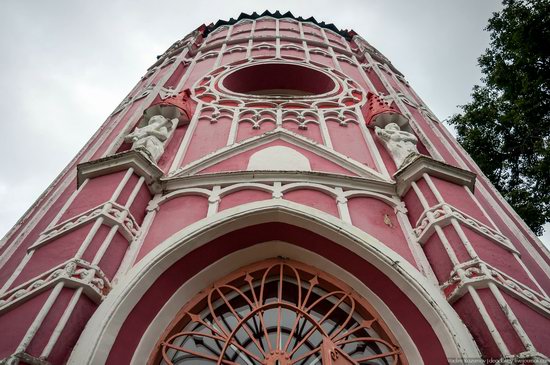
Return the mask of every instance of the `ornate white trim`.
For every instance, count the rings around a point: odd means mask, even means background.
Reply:
[[[348,190],[344,191],[342,196],[347,200],[357,197],[365,197],[374,198],[380,200],[393,207],[395,212],[407,213],[408,211],[405,206],[404,202],[394,197],[396,196],[391,197],[374,192],[370,191],[360,190]]]
[[[445,203],[441,203],[432,207],[424,212],[417,222],[414,231],[419,243],[424,244],[434,232],[434,226],[443,227],[452,223],[452,219],[457,219],[458,221],[511,252],[515,253],[519,255],[519,253],[514,247],[511,241],[505,236],[484,224],[464,213],[455,207]]]
[[[183,39],[177,41],[168,48],[158,59],[151,67],[152,68],[162,64],[167,59],[177,54],[182,52],[185,47],[191,48],[191,46],[196,40],[200,33],[198,30],[194,30],[194,31],[185,36]]]
[[[346,169],[360,176],[380,181],[389,182],[382,174],[344,155],[339,153],[299,135],[282,128],[276,128],[274,130],[233,145],[222,148],[170,173],[170,178],[192,175],[230,157],[272,141],[281,140],[305,149],[341,166]]]
[[[360,104],[364,102],[365,92],[355,81],[344,74],[332,68],[314,62],[301,60],[292,62],[283,61],[279,58],[272,57],[268,59],[249,60],[247,64],[225,65],[216,69],[196,82],[193,91],[196,100],[211,105],[225,105],[231,107],[242,107],[257,108],[259,103],[265,108],[274,110],[298,105],[302,108],[313,112],[318,111],[320,107],[331,109],[346,108],[353,108],[353,104]],[[329,73],[336,85],[340,85],[341,91],[337,92],[336,88],[332,91],[321,95],[305,96],[290,98],[273,97],[254,95],[235,93],[228,90],[222,85],[222,80],[228,72],[232,73],[233,69],[255,65],[269,64],[270,63],[286,63],[311,68],[317,68],[318,72]]]
[[[387,65],[395,74],[402,75],[382,53],[380,52],[363,38],[355,33],[352,40],[359,48],[355,51],[361,55],[367,54],[380,63],[380,65]]]
[[[216,180],[221,177],[217,175],[209,175],[199,183],[191,185],[187,184],[177,188],[163,189],[169,193],[152,200],[148,207],[149,211],[156,210],[167,201],[180,196],[191,195],[198,195],[209,199],[209,202],[214,202],[226,195],[244,189],[261,190],[272,194],[273,198],[283,198],[285,192],[300,189],[310,189],[320,191],[335,198],[337,203],[345,203],[348,199],[356,197],[368,197],[377,199],[393,207],[396,212],[407,212],[403,202],[396,198],[393,189],[393,185],[387,185],[388,189],[382,190],[372,186],[368,182],[364,185],[359,187],[356,185],[352,186],[344,184],[340,176],[335,176],[334,180],[309,178],[309,176],[300,174],[294,179],[290,178],[287,173],[279,173],[271,174],[263,172],[265,176],[258,178],[254,175],[258,172],[252,172],[254,178],[249,178],[248,174],[238,174],[241,178],[229,181],[221,176],[223,182]],[[215,191],[210,187],[221,185],[222,182],[226,186]],[[189,178],[179,178],[185,181]],[[342,188],[351,188],[346,191]],[[305,176],[301,180],[300,176]]]
[[[258,48],[258,42],[275,42],[278,38],[282,41],[289,41],[296,44],[301,44],[306,43],[308,48],[308,52],[322,54],[331,59],[332,55],[327,53],[324,49],[332,48],[334,52],[351,58],[354,54],[342,47],[336,46],[333,44],[319,38],[319,41],[313,40],[302,35],[301,37],[294,37],[286,35],[277,37],[278,36],[254,36],[252,33],[249,37],[245,37],[228,41],[226,41],[224,37],[212,40],[215,42],[204,42],[203,46],[192,53],[194,54],[201,52],[205,53],[215,49],[221,49],[224,44],[238,45],[248,43],[247,51],[249,49]],[[289,45],[283,44],[276,46],[270,43],[263,43],[277,50]],[[304,34],[312,34],[306,32]],[[252,31],[248,30],[247,33]]]
[[[424,173],[457,184],[467,186],[473,193],[475,184],[476,174],[472,172],[437,161],[427,156],[419,155],[418,157],[395,173],[394,177],[397,183],[397,192],[399,196],[405,195],[411,186],[411,182],[414,182],[420,179]]]
[[[10,356],[0,360],[0,365],[18,365],[21,360],[26,364],[35,365],[50,365],[52,364],[44,359],[35,357],[23,351],[24,352],[20,352],[10,355]]]
[[[99,267],[81,259],[71,259],[16,287],[0,296],[0,314],[8,310],[15,305],[19,305],[23,302],[33,297],[61,281],[63,281],[67,287],[82,287],[85,294],[96,303],[100,303],[111,290],[111,284]]]
[[[160,89],[159,87],[158,93],[161,99],[166,99],[170,97],[174,97],[178,96],[179,93],[174,89],[172,88],[167,88],[161,87]]]
[[[139,234],[140,228],[135,219],[126,207],[112,201],[109,201],[82,213],[59,224],[43,232],[40,236],[36,243],[29,247],[27,251],[34,250],[53,240],[58,238],[91,221],[99,217],[105,217],[104,222],[109,226],[119,225],[122,235],[131,243]]]
[[[135,173],[144,178],[146,183],[150,190],[154,193],[160,188],[158,182],[164,174],[147,156],[146,154],[138,149],[119,153],[100,159],[79,164],[77,167],[78,171],[77,178],[78,186],[88,179],[113,173],[119,171],[133,168]]]
[[[468,286],[472,286],[476,288],[487,288],[489,282],[492,282],[515,298],[527,304],[538,312],[550,318],[550,299],[516,280],[498,269],[479,259],[473,259],[473,260],[462,263],[451,272],[450,279],[439,286],[446,296],[449,303],[453,303],[468,292]]]
[[[318,172],[300,172],[294,171],[286,172],[264,171],[238,171],[234,172],[228,172],[196,175],[180,177],[162,178],[162,183],[163,191],[170,192],[182,189],[210,185],[228,185],[249,182],[255,182],[260,183],[277,181],[286,183],[297,182],[306,182],[332,186],[338,186],[348,189],[363,190],[390,196],[396,195],[394,183],[359,177],[347,176],[343,179],[342,175]]]

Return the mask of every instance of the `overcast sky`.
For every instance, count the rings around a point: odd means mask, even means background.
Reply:
[[[458,111],[457,106],[468,102],[472,86],[482,77],[475,61],[488,45],[490,36],[483,30],[491,13],[502,8],[498,0],[411,0],[391,1],[386,0],[248,1],[100,1],[52,0],[48,1],[2,0],[0,7],[0,102],[3,130],[0,151],[2,162],[0,173],[0,237],[9,229],[72,158],[126,95],[157,57],[174,42],[202,24],[238,16],[240,12],[290,10],[296,15],[333,23],[339,28],[355,30],[391,60],[440,119],[444,119]],[[548,245],[550,238],[548,233],[544,240]]]

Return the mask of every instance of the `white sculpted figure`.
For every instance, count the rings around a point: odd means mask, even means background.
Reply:
[[[398,169],[404,165],[411,158],[418,154],[419,154],[416,145],[418,141],[417,137],[413,134],[405,131],[401,131],[399,126],[395,123],[388,123],[383,129],[379,127],[375,127],[375,132],[380,139],[384,142],[386,148],[390,153]]]
[[[137,128],[131,133],[126,136],[125,142],[133,142],[132,149],[142,148],[146,151],[154,162],[158,161],[164,152],[164,145],[170,136],[174,125],[174,121],[168,119],[161,115],[155,115],[149,119],[149,121],[147,125],[140,128]]]

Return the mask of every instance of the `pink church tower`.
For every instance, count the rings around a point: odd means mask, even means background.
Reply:
[[[266,12],[201,26],[168,49],[157,60],[77,156],[0,243],[0,364],[113,364],[326,365],[475,363],[476,358],[506,363],[548,363],[550,354],[550,255],[479,170],[390,61],[357,34],[310,18]]]

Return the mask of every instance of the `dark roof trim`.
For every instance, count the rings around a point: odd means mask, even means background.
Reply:
[[[204,31],[203,36],[205,37],[219,27],[226,25],[233,25],[241,20],[246,19],[255,20],[262,17],[269,16],[277,19],[290,18],[302,22],[309,22],[323,28],[328,29],[342,36],[347,40],[350,41],[355,33],[353,31],[341,30],[331,23],[319,22],[313,17],[306,18],[294,16],[290,11],[288,11],[282,15],[279,11],[273,13],[267,10],[260,14],[254,12],[251,14],[241,13],[237,19],[232,18],[227,21],[223,20],[219,20],[215,23],[208,25]]]

